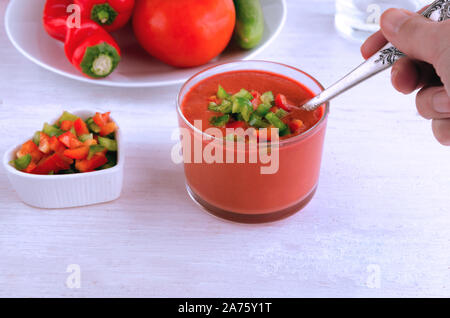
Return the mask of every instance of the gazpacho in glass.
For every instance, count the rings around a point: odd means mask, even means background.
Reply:
[[[322,85],[309,75],[292,67],[272,62],[254,61],[242,61],[215,66],[193,76],[182,88],[178,97],[178,110],[182,150],[187,190],[192,199],[212,214],[228,220],[246,223],[258,223],[274,221],[291,215],[303,208],[313,198],[318,182],[329,104],[324,104],[312,113],[297,107],[323,90]]]

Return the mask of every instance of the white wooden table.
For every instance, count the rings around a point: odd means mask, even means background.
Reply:
[[[388,72],[361,85],[332,103],[319,188],[313,201],[300,213],[280,222],[263,225],[241,225],[219,220],[200,210],[190,199],[185,191],[183,169],[170,161],[170,151],[175,142],[169,138],[177,123],[174,102],[179,86],[151,89],[122,89],[94,86],[64,78],[36,66],[17,53],[0,28],[0,152],[30,136],[43,122],[65,109],[99,107],[113,112],[125,134],[127,158],[123,196],[115,202],[82,208],[59,210],[38,210],[23,204],[9,185],[4,170],[0,170],[0,296],[85,297],[89,296],[238,297],[361,296],[450,296],[450,148],[443,147],[433,140],[429,122],[421,119],[415,109],[413,96],[397,94],[390,84]],[[333,1],[288,1],[289,11],[286,27],[273,45],[257,58],[290,64],[309,72],[328,85],[362,61],[359,52],[359,44],[346,41],[335,32],[333,21]],[[66,272],[71,263],[80,267],[81,288],[68,288],[66,281],[70,274]],[[0,0],[1,25],[7,1]]]

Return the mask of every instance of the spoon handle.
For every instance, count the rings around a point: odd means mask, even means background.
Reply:
[[[309,111],[314,110],[323,104],[369,78],[389,68],[399,59],[405,55],[396,48],[391,43],[387,43],[384,47],[371,57],[364,62],[359,66],[340,80],[310,100],[301,107]],[[443,21],[450,18],[450,0],[435,0],[422,14],[422,15],[434,21]]]

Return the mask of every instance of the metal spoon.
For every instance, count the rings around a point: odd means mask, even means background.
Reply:
[[[378,73],[389,68],[399,59],[405,55],[396,48],[389,42],[387,45],[347,75],[337,82],[307,102],[301,107],[304,109],[310,111],[314,110],[325,103],[330,100]],[[450,0],[436,0],[421,14],[425,17],[438,22],[446,20],[450,18]]]

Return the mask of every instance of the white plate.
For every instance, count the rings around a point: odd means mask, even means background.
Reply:
[[[63,44],[47,35],[42,25],[42,13],[45,0],[11,0],[5,13],[5,24],[7,35],[15,47],[26,57],[37,64],[51,71],[73,79],[100,85],[126,87],[152,87],[176,84],[184,82],[191,76],[210,65],[232,61],[252,58],[270,44],[280,32],[286,19],[286,5],[285,0],[261,0],[266,22],[264,36],[261,44],[248,52],[231,46],[217,58],[206,65],[199,67],[187,69],[178,69],[167,65],[149,56],[130,35],[131,29],[120,31],[114,35],[121,46],[123,58],[117,69],[107,78],[99,80],[93,80],[83,76],[69,63],[64,54]]]

